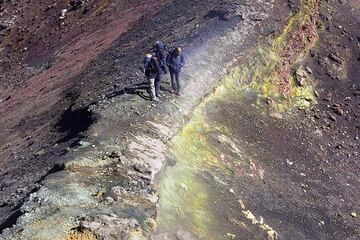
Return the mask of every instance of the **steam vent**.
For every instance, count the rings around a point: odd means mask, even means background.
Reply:
[[[0,0],[0,240],[360,240],[360,0],[49,0]]]

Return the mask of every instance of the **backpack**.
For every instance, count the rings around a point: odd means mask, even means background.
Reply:
[[[153,69],[153,66],[149,66],[152,58],[152,55],[151,54],[147,54],[144,59],[143,62],[143,66],[144,72],[148,70],[149,67],[152,67]]]
[[[166,66],[166,55],[163,49],[158,49],[157,51],[156,49],[155,56],[157,59],[159,63],[159,65],[163,70]]]

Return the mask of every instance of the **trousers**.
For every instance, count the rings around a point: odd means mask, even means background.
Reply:
[[[164,74],[157,74],[155,78],[155,96],[159,96],[160,94],[161,87],[161,83],[163,75]]]
[[[155,78],[148,78],[149,84],[149,91],[151,100],[155,99],[156,98],[155,89]]]
[[[170,72],[171,81],[172,89],[175,93],[180,93],[180,85],[179,78],[180,72]]]

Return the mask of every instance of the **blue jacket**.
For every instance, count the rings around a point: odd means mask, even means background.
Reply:
[[[169,67],[169,71],[174,73],[178,73],[182,70],[181,69],[185,64],[185,60],[183,56],[184,55],[178,55],[174,52],[173,52],[169,54],[167,58],[167,66]]]

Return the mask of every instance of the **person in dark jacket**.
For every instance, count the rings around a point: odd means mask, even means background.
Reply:
[[[162,71],[161,69],[158,61],[156,57],[151,54],[146,54],[146,56],[143,63],[145,75],[149,82],[149,88],[150,96],[151,100],[156,101],[158,101],[158,93],[155,86],[156,79],[160,72],[162,75]]]
[[[182,68],[185,64],[185,60],[182,54],[181,53],[181,47],[177,47],[168,55],[167,60],[167,65],[169,69],[171,79],[172,91],[174,93],[178,95],[180,95],[180,84],[179,80],[180,74]]]
[[[167,73],[166,68],[166,52],[165,54],[166,47],[163,43],[158,41],[154,46],[154,54],[157,58],[159,62],[159,64],[162,69],[165,75]]]
[[[154,56],[156,57],[161,71],[159,71],[155,79],[155,85],[156,97],[161,97],[160,92],[161,83],[163,75],[167,73],[166,68],[166,62],[165,45],[162,43],[158,41],[154,46]]]

